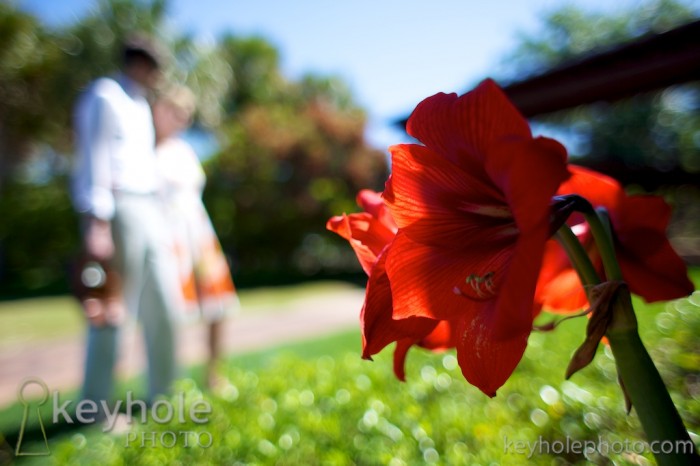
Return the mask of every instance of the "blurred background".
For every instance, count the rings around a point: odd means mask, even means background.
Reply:
[[[409,2],[357,2],[319,6],[314,2],[228,2],[169,0],[68,0],[64,1],[20,0],[0,3],[0,250],[0,297],[67,292],[66,270],[77,249],[77,222],[68,201],[67,180],[73,156],[71,117],[75,97],[92,79],[116,71],[116,48],[124,34],[136,28],[154,33],[171,49],[169,76],[194,88],[200,106],[195,124],[187,136],[199,152],[209,177],[204,199],[240,287],[331,277],[363,279],[351,249],[323,229],[327,217],[355,210],[354,193],[363,188],[381,190],[388,173],[387,146],[408,140],[399,123],[421,99],[440,91],[462,93],[488,75],[505,84],[541,73],[564,61],[648,34],[662,32],[698,18],[700,3],[684,0],[623,1],[581,0],[566,3],[545,0],[485,3],[446,1],[435,7]],[[700,171],[700,95],[694,82],[614,103],[597,103],[533,119],[535,131],[562,139],[575,159],[599,167],[646,167],[658,173],[681,172],[694,178]],[[671,233],[674,243],[689,260],[698,261],[698,185],[685,178],[681,187],[674,182],[629,188],[659,190],[678,206]]]

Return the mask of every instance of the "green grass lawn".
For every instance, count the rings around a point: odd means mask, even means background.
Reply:
[[[95,427],[52,432],[49,441],[52,456],[24,459],[18,464],[217,464],[296,465],[300,464],[417,465],[425,464],[474,465],[654,464],[650,452],[640,443],[644,438],[635,414],[626,415],[610,350],[601,346],[593,363],[566,382],[564,374],[570,356],[584,338],[585,318],[567,320],[551,333],[532,333],[525,356],[511,378],[492,400],[464,381],[453,351],[437,354],[415,349],[409,353],[406,384],[395,380],[391,367],[391,347],[370,362],[359,359],[359,333],[354,331],[230,358],[223,369],[229,383],[218,393],[207,393],[198,386],[195,367],[175,390],[184,395],[187,407],[202,399],[212,407],[207,423],[149,422],[121,435],[104,434]],[[641,335],[671,392],[678,409],[691,432],[700,432],[700,292],[696,292],[691,298],[647,306],[635,299]],[[555,452],[568,441],[595,447],[589,451]],[[158,443],[163,439],[169,444],[174,433],[180,435],[172,447]],[[213,442],[206,448],[195,441],[201,439]],[[630,448],[618,451],[626,441]]]
[[[39,341],[47,339],[68,337],[81,334],[84,330],[84,321],[77,301],[68,295],[59,297],[47,297],[0,302],[0,349],[28,341]]]
[[[0,303],[0,351],[5,347],[24,342],[37,341],[54,338],[63,338],[83,335],[85,325],[79,305],[72,296],[59,296],[5,301]],[[323,281],[307,283],[293,286],[252,288],[239,291],[242,314],[251,314],[263,312],[282,312],[286,307],[293,306],[300,301],[311,296],[327,295],[358,287],[344,282]]]

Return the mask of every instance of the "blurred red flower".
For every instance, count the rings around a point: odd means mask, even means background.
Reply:
[[[617,257],[624,278],[632,293],[642,296],[647,302],[667,300],[683,297],[693,292],[694,286],[688,277],[686,265],[673,249],[665,235],[672,209],[661,197],[649,195],[627,195],[621,185],[612,178],[586,168],[570,165],[571,178],[563,183],[558,190],[558,195],[577,194],[587,199],[595,208],[604,207],[610,215]],[[556,312],[571,312],[587,307],[588,303],[584,289],[563,248],[553,239],[547,243],[536,295],[536,300],[549,310]],[[577,213],[570,217],[567,223],[572,229],[588,253],[600,276],[604,279],[604,268],[588,226],[581,214]]]
[[[348,241],[355,252],[366,274],[371,276],[371,271],[383,250],[393,239],[398,229],[380,194],[370,190],[361,190],[356,197],[357,204],[365,211],[360,213],[346,214],[332,217],[327,223],[327,229],[336,233]]]

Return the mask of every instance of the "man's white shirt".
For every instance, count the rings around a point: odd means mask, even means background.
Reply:
[[[115,196],[119,192],[141,194],[156,193],[160,184],[155,155],[155,137],[150,107],[140,86],[122,75],[116,79],[101,78],[92,83],[78,102],[75,113],[77,156],[73,181],[73,201],[77,212],[93,215],[104,220],[110,220],[114,214]]]

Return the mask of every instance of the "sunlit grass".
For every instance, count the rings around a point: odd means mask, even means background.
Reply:
[[[81,309],[77,301],[72,296],[59,296],[5,301],[0,302],[0,351],[4,347],[55,338],[78,337],[83,335],[85,324]],[[282,312],[311,297],[320,299],[347,290],[357,289],[356,286],[343,282],[323,281],[325,282],[312,282],[290,286],[253,288],[240,290],[241,314],[252,314],[264,312]]]
[[[76,336],[82,333],[84,326],[84,319],[80,308],[76,300],[70,296],[59,296],[16,300],[0,302],[0,351],[4,347],[35,341],[43,341],[49,339]]]
[[[265,311],[282,311],[291,306],[298,304],[299,302],[309,298],[322,298],[336,293],[351,290],[356,290],[357,286],[346,282],[324,281],[319,281],[295,285],[253,288],[240,291],[239,295],[241,303],[241,311],[244,313],[253,313]]]

